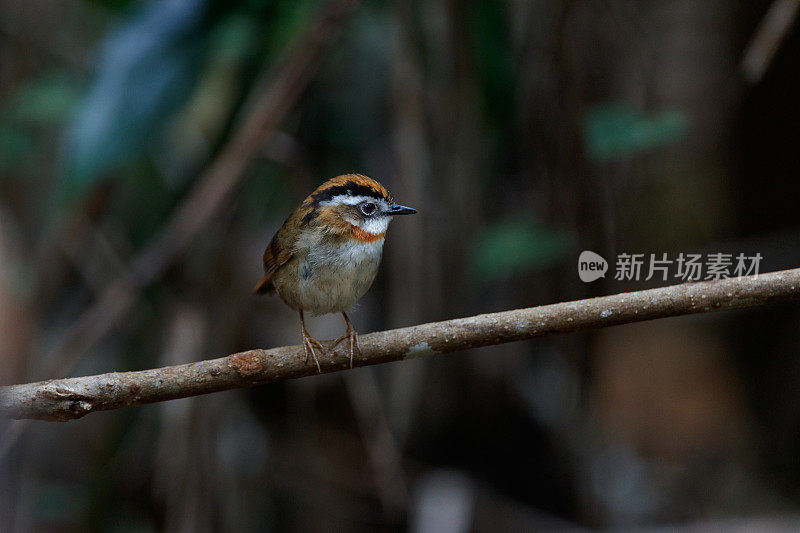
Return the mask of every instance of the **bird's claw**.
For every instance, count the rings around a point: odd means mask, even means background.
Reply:
[[[361,355],[361,351],[358,339],[358,335],[356,331],[352,328],[348,328],[344,334],[335,340],[333,342],[330,347],[331,351],[340,343],[346,339],[349,339],[350,368],[353,368],[353,362],[354,354],[356,351]]]
[[[302,342],[305,355],[305,362],[308,363],[310,354],[313,358],[314,362],[315,363],[319,373],[321,373],[321,369],[318,358],[314,349],[315,347],[325,353],[327,350],[320,342],[304,333],[303,335]]]

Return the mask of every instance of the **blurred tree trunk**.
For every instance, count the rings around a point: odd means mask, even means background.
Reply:
[[[441,290],[442,284],[441,255],[435,251],[440,249],[441,233],[435,225],[425,224],[425,220],[432,221],[437,216],[438,201],[431,187],[429,142],[425,125],[425,98],[422,66],[414,40],[415,26],[413,14],[415,6],[412,2],[397,1],[392,4],[392,55],[391,96],[393,103],[393,141],[397,170],[394,189],[396,197],[419,210],[423,215],[411,218],[407,224],[393,232],[388,263],[390,304],[389,323],[396,325],[416,324],[440,315],[442,308]],[[389,422],[402,443],[407,439],[413,415],[418,405],[426,363],[399,366],[391,369],[389,385],[386,398]]]

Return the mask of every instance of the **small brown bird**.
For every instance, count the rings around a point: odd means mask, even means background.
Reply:
[[[346,314],[367,291],[373,282],[379,267],[386,230],[393,216],[417,213],[415,209],[396,204],[385,188],[375,180],[359,174],[346,174],[331,179],[320,186],[292,213],[272,239],[263,256],[265,275],[253,290],[258,294],[276,292],[287,305],[300,313],[302,341],[307,363],[310,354],[321,372],[315,348],[325,351],[321,343],[309,335],[304,322],[304,310],[316,315],[341,312],[346,324],[346,333],[332,343],[331,349],[345,339],[350,339],[350,364],[352,368],[354,350],[359,349],[357,334]]]

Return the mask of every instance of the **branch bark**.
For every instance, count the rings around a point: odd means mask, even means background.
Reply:
[[[800,298],[800,268],[755,276],[683,284],[596,298],[482,315],[368,334],[360,337],[361,355],[355,358],[354,365],[365,366],[539,337],[668,317],[737,308],[752,307]],[[300,345],[267,349],[255,349],[215,359],[156,369],[60,379],[0,387],[0,416],[7,418],[24,418],[63,421],[80,418],[92,412],[163,401],[307,376],[317,373],[315,365],[305,362]],[[348,369],[349,359],[343,344],[329,356],[320,359],[322,373]]]

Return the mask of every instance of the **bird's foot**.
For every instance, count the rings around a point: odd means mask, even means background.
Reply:
[[[319,373],[321,373],[321,369],[318,358],[315,351],[315,347],[323,353],[327,352],[326,348],[321,343],[304,332],[303,331],[302,339],[302,343],[305,355],[305,362],[308,363],[309,359],[309,355],[313,358]]]
[[[352,327],[348,327],[344,334],[331,343],[330,349],[333,350],[338,344],[347,339],[349,342],[350,368],[353,368],[353,357],[356,350],[361,355],[361,350],[359,344],[357,332]]]

